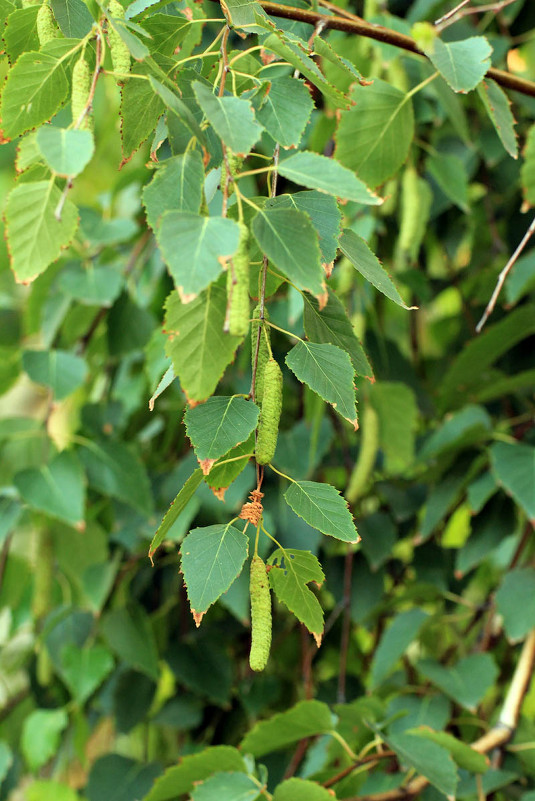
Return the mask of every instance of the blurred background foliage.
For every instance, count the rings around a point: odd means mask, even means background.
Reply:
[[[110,77],[99,81],[95,101],[96,154],[71,191],[81,215],[80,232],[64,256],[29,286],[15,284],[3,242],[0,255],[0,799],[39,801],[132,801],[143,797],[166,767],[208,745],[238,745],[254,723],[307,698],[327,702],[339,716],[339,729],[358,753],[377,736],[363,721],[385,721],[388,737],[422,723],[470,743],[496,721],[523,641],[535,624],[534,518],[535,510],[534,346],[535,342],[535,250],[529,244],[509,278],[496,309],[479,338],[473,332],[503,266],[530,224],[522,162],[507,154],[477,92],[452,96],[433,83],[413,97],[417,130],[409,161],[426,184],[431,204],[413,231],[409,250],[399,247],[404,215],[400,186],[403,170],[381,188],[386,204],[376,209],[348,202],[342,209],[348,226],[365,238],[417,312],[394,305],[361,278],[344,256],[337,263],[330,283],[344,302],[377,380],[357,379],[361,417],[373,409],[379,426],[369,476],[352,504],[362,542],[355,549],[320,536],[282,503],[278,478],[272,473],[264,484],[267,526],[283,545],[319,553],[327,580],[317,592],[326,614],[326,633],[320,650],[283,606],[275,606],[273,648],[267,671],[253,676],[247,662],[250,637],[247,580],[241,577],[195,629],[180,576],[176,547],[191,526],[221,522],[236,514],[256,480],[249,464],[220,501],[204,484],[180,515],[151,566],[146,553],[156,527],[195,464],[182,424],[185,401],[177,379],[157,398],[152,413],[147,405],[167,367],[162,306],[173,285],[145,220],[140,192],[151,176],[150,141],[122,166],[118,88]],[[283,423],[274,465],[295,477],[326,480],[345,493],[367,431],[355,435],[327,406],[285,372]],[[516,735],[480,779],[461,766],[458,798],[532,799],[535,788],[535,687],[528,691]],[[519,0],[500,11],[467,16],[443,32],[444,39],[484,33],[493,47],[492,63],[527,77],[535,75],[535,5]],[[332,31],[325,39],[367,77],[383,79],[405,91],[422,81],[422,62],[390,46]],[[346,764],[339,743],[326,734],[311,742],[294,765],[295,746],[264,755],[271,790],[286,773],[323,781]],[[434,20],[453,6],[440,0],[355,2],[349,10],[408,34],[414,22]],[[336,784],[337,798],[385,792],[404,780],[394,758]],[[303,308],[298,293],[275,290],[268,303],[272,321],[302,336]],[[327,100],[314,111],[305,135],[305,147],[328,154],[337,120]],[[251,353],[246,343],[222,380],[224,393],[249,391]],[[535,114],[535,99],[510,92],[521,152]],[[16,142],[0,148],[0,187],[6,195],[15,176]],[[218,4],[180,0],[158,10],[171,16],[187,8],[220,18]],[[326,76],[344,91],[350,81],[326,61]],[[199,27],[199,45],[205,47],[218,31],[216,22]],[[239,184],[249,197],[266,191],[253,175]],[[273,330],[274,351],[283,358],[288,340]],[[429,787],[420,796],[428,801],[445,796]],[[209,206],[214,213],[222,204],[218,189]],[[271,155],[273,143],[266,137],[258,149]],[[232,48],[249,46],[233,34]]]

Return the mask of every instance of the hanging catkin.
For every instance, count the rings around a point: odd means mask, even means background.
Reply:
[[[230,261],[227,270],[228,327],[229,334],[237,336],[245,336],[249,329],[250,310],[249,299],[249,231],[246,225],[239,222],[240,236],[238,250]]]
[[[256,555],[251,559],[250,575],[251,621],[251,637],[250,666],[253,671],[260,671],[264,669],[268,660],[271,642],[272,632],[271,601],[269,582],[265,563],[260,556]]]
[[[279,364],[271,357],[266,363],[264,374],[263,396],[257,434],[255,457],[258,464],[266,464],[270,462],[275,454],[282,403],[282,388],[283,380]]]
[[[72,118],[74,125],[76,125],[85,109],[89,98],[91,79],[91,70],[84,56],[80,55],[74,66],[72,76],[72,85],[71,104]],[[83,130],[92,130],[92,118],[89,110],[84,116],[78,127]]]
[[[107,36],[111,55],[114,72],[119,73],[117,80],[121,85],[126,80],[125,75],[130,72],[130,53],[126,44],[117,31],[113,28],[111,24],[108,24]],[[115,18],[123,19],[125,15],[125,11],[119,0],[111,0],[108,4],[108,14]]]
[[[253,312],[253,322],[251,326],[251,335],[252,365],[254,371],[254,363],[257,344],[258,332],[260,326],[260,339],[257,364],[255,386],[255,394],[254,399],[257,404],[262,404],[264,381],[264,372],[265,366],[270,356],[266,336],[269,337],[269,328],[264,325],[260,320],[260,305],[257,305]],[[267,309],[264,309],[264,319],[269,320]]]

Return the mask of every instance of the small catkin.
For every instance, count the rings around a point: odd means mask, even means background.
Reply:
[[[255,451],[255,457],[258,464],[266,464],[270,462],[275,454],[282,403],[282,373],[278,363],[271,357],[267,362],[264,371],[264,379],[263,396],[257,434],[257,439]]]
[[[261,332],[258,355],[255,385],[255,402],[261,404],[263,399],[264,377],[264,370],[267,362],[270,356],[266,338],[266,333],[269,338],[269,328],[260,324],[260,305],[257,305],[253,312],[253,322],[251,328],[252,367],[254,371],[254,364],[259,328],[261,326]],[[264,319],[269,320],[267,309],[264,309]]]
[[[76,62],[73,69],[72,78],[72,84],[71,107],[73,123],[76,125],[87,104],[89,96],[91,83],[91,71],[88,63],[82,54]],[[92,130],[92,118],[90,112],[87,112],[79,126],[81,130]]]
[[[229,150],[226,151],[226,159],[224,158],[222,162],[221,168],[220,187],[222,192],[226,182],[228,174],[233,176],[240,171],[244,160],[240,157],[234,154]],[[234,193],[234,183],[231,179],[228,184],[228,197]],[[228,163],[228,172],[227,169],[227,161]]]
[[[255,671],[260,671],[264,669],[268,660],[271,642],[272,632],[271,599],[269,581],[265,564],[261,557],[254,555],[251,561],[250,575],[251,621],[251,647],[249,660],[251,669]]]
[[[419,177],[417,172],[412,166],[408,166],[405,170],[402,178],[401,187],[402,200],[401,207],[402,212],[398,244],[402,252],[410,253],[414,247],[414,243],[419,221],[420,209]]]
[[[59,37],[60,32],[55,20],[52,10],[46,1],[40,7],[37,14],[36,23],[37,33],[40,45],[41,48],[50,41]]]
[[[249,299],[249,232],[247,226],[239,222],[240,232],[240,237],[238,249],[228,266],[227,273],[227,295],[229,307],[228,318],[228,330],[231,335],[238,336],[244,336],[248,333],[250,312]]]
[[[130,72],[130,53],[126,44],[116,30],[109,23],[107,35],[112,61],[114,71],[123,75]],[[111,0],[108,4],[108,14],[115,18],[123,19],[125,15],[125,11],[119,0]],[[122,76],[117,82],[121,85],[126,79]]]

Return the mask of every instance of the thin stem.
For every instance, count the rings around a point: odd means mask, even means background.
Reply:
[[[304,343],[305,341],[297,335],[283,328],[282,328],[271,322],[266,320],[266,325],[277,330],[282,333],[286,335],[299,341]]]
[[[462,0],[459,4],[444,15],[435,21],[434,25],[438,26],[445,22],[455,15],[456,13],[470,2],[470,0]]]
[[[352,750],[347,742],[340,733],[335,730],[328,732],[332,737],[338,741],[344,750],[350,758],[354,761],[358,761],[358,756]]]
[[[275,543],[280,550],[286,555],[286,551],[282,545],[277,541],[275,537],[268,532],[263,525],[261,521],[260,526],[264,534]]]
[[[282,477],[293,483],[296,483],[294,479],[282,472],[277,469],[270,463],[268,466],[276,473]]]
[[[535,216],[520,243],[502,271],[500,272],[496,286],[483,315],[476,327],[476,333],[480,333],[486,321],[492,312],[494,308],[505,281],[509,273],[532,236],[535,231]]]
[[[467,16],[480,13],[491,12],[497,13],[517,0],[502,0],[482,6],[464,8],[470,0],[463,0],[458,6],[443,17],[435,22],[435,26],[442,31],[447,27]]]

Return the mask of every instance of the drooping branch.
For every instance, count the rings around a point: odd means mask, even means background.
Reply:
[[[471,748],[479,753],[484,754],[503,746],[513,738],[517,726],[523,701],[529,689],[535,663],[535,629],[533,629],[524,642],[509,689],[506,696],[497,724],[480,738],[471,744]],[[424,777],[420,775],[403,787],[379,793],[347,799],[347,801],[408,801],[418,795],[430,782]]]
[[[339,30],[351,34],[358,35],[398,47],[406,51],[425,57],[423,52],[412,38],[396,31],[379,25],[372,24],[355,16],[349,17],[349,14],[328,16],[315,12],[311,10],[282,5],[266,0],[260,0],[260,5],[270,15],[308,23],[314,26],[323,21],[325,29]],[[485,75],[503,87],[535,98],[535,83],[500,69],[492,68]],[[334,7],[329,2],[329,8]]]

